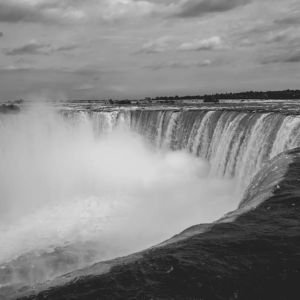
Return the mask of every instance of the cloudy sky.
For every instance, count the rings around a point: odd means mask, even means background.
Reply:
[[[0,102],[19,98],[44,97],[56,99],[105,99],[138,98],[148,96],[200,94],[215,92],[254,90],[300,89],[300,0],[119,0],[0,0]]]

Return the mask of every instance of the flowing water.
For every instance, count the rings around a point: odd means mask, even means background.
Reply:
[[[210,175],[225,178],[237,178],[244,189],[265,162],[281,152],[296,147],[300,145],[300,116],[288,116],[275,113],[249,113],[230,111],[174,110],[151,110],[122,110],[110,112],[76,112],[66,113],[70,118],[78,114],[92,119],[94,124],[102,124],[102,132],[107,132],[118,126],[129,128],[143,136],[157,149],[185,150],[193,155],[204,159],[209,162],[211,167]]]
[[[61,113],[45,108],[31,110],[15,115],[0,115],[0,122],[0,289],[0,295],[20,287],[44,281],[73,270],[85,267],[99,261],[139,251],[162,241],[192,225],[214,221],[237,207],[243,191],[263,163],[284,150],[300,145],[300,117],[269,113],[251,113],[247,112],[155,109],[142,110],[88,111],[67,110]]]

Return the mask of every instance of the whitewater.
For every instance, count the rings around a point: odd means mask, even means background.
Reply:
[[[46,107],[34,107],[13,115],[0,115],[0,295],[21,287],[45,281],[74,270],[83,268],[97,262],[136,252],[160,243],[192,225],[211,222],[237,207],[245,188],[262,165],[280,152],[300,145],[300,117],[267,112],[261,113],[191,109],[110,109],[94,110],[66,108],[62,110]]]
[[[236,208],[241,195],[235,179],[226,179],[211,175],[209,163],[186,149],[172,149],[171,145],[173,132],[171,125],[167,126],[161,121],[158,130],[167,132],[154,143],[145,132],[134,130],[129,112],[109,112],[91,113],[79,111],[67,111],[61,112],[46,107],[29,109],[17,115],[0,115],[0,238],[1,242],[0,255],[0,292],[5,293],[21,287],[31,285],[51,279],[68,272],[88,266],[94,263],[139,251],[159,243],[192,225],[214,221],[225,213]],[[175,125],[175,117],[170,116],[170,124]]]

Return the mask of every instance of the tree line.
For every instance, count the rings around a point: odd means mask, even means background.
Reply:
[[[294,99],[295,100],[300,100],[300,90],[291,90],[287,90],[279,91],[265,91],[267,92],[259,91],[251,91],[236,93],[220,93],[200,95],[174,96],[160,96],[152,98],[147,97],[147,99],[152,100],[190,100],[195,99],[204,100],[210,97],[213,97],[219,100],[243,99],[258,99],[265,100],[269,99],[282,100]]]

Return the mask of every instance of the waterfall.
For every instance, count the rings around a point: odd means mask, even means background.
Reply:
[[[209,163],[186,151],[171,151],[179,149],[193,148],[196,136],[208,138],[212,133],[205,124],[212,120],[206,112],[192,111],[187,114],[174,110],[140,111],[123,110],[105,111],[64,110],[61,114],[51,108],[38,107],[18,114],[0,115],[0,271],[0,296],[21,287],[46,281],[103,260],[112,259],[142,250],[162,242],[177,233],[195,224],[212,222],[237,206],[241,197],[236,191],[236,181],[209,177]]]
[[[27,285],[32,285],[89,265],[102,260],[111,259],[141,250],[161,242],[184,229],[195,224],[212,222],[226,213],[236,208],[247,185],[263,164],[280,152],[300,145],[300,117],[271,113],[262,113],[189,109],[122,109],[95,111],[83,110],[63,110],[60,115],[53,111],[40,110],[12,115],[0,115],[0,199],[0,236],[3,246],[0,250],[0,294]]]
[[[115,126],[121,126],[134,131],[142,135],[156,148],[168,148],[174,150],[180,150],[185,149],[196,156],[206,159],[211,165],[211,175],[228,178],[237,177],[243,186],[247,186],[253,177],[263,164],[276,155],[283,151],[300,145],[300,116],[289,116],[273,113],[259,113],[228,111],[212,111],[189,109],[182,110],[119,110],[108,112],[85,112],[92,119],[95,133],[100,134],[110,132]]]

